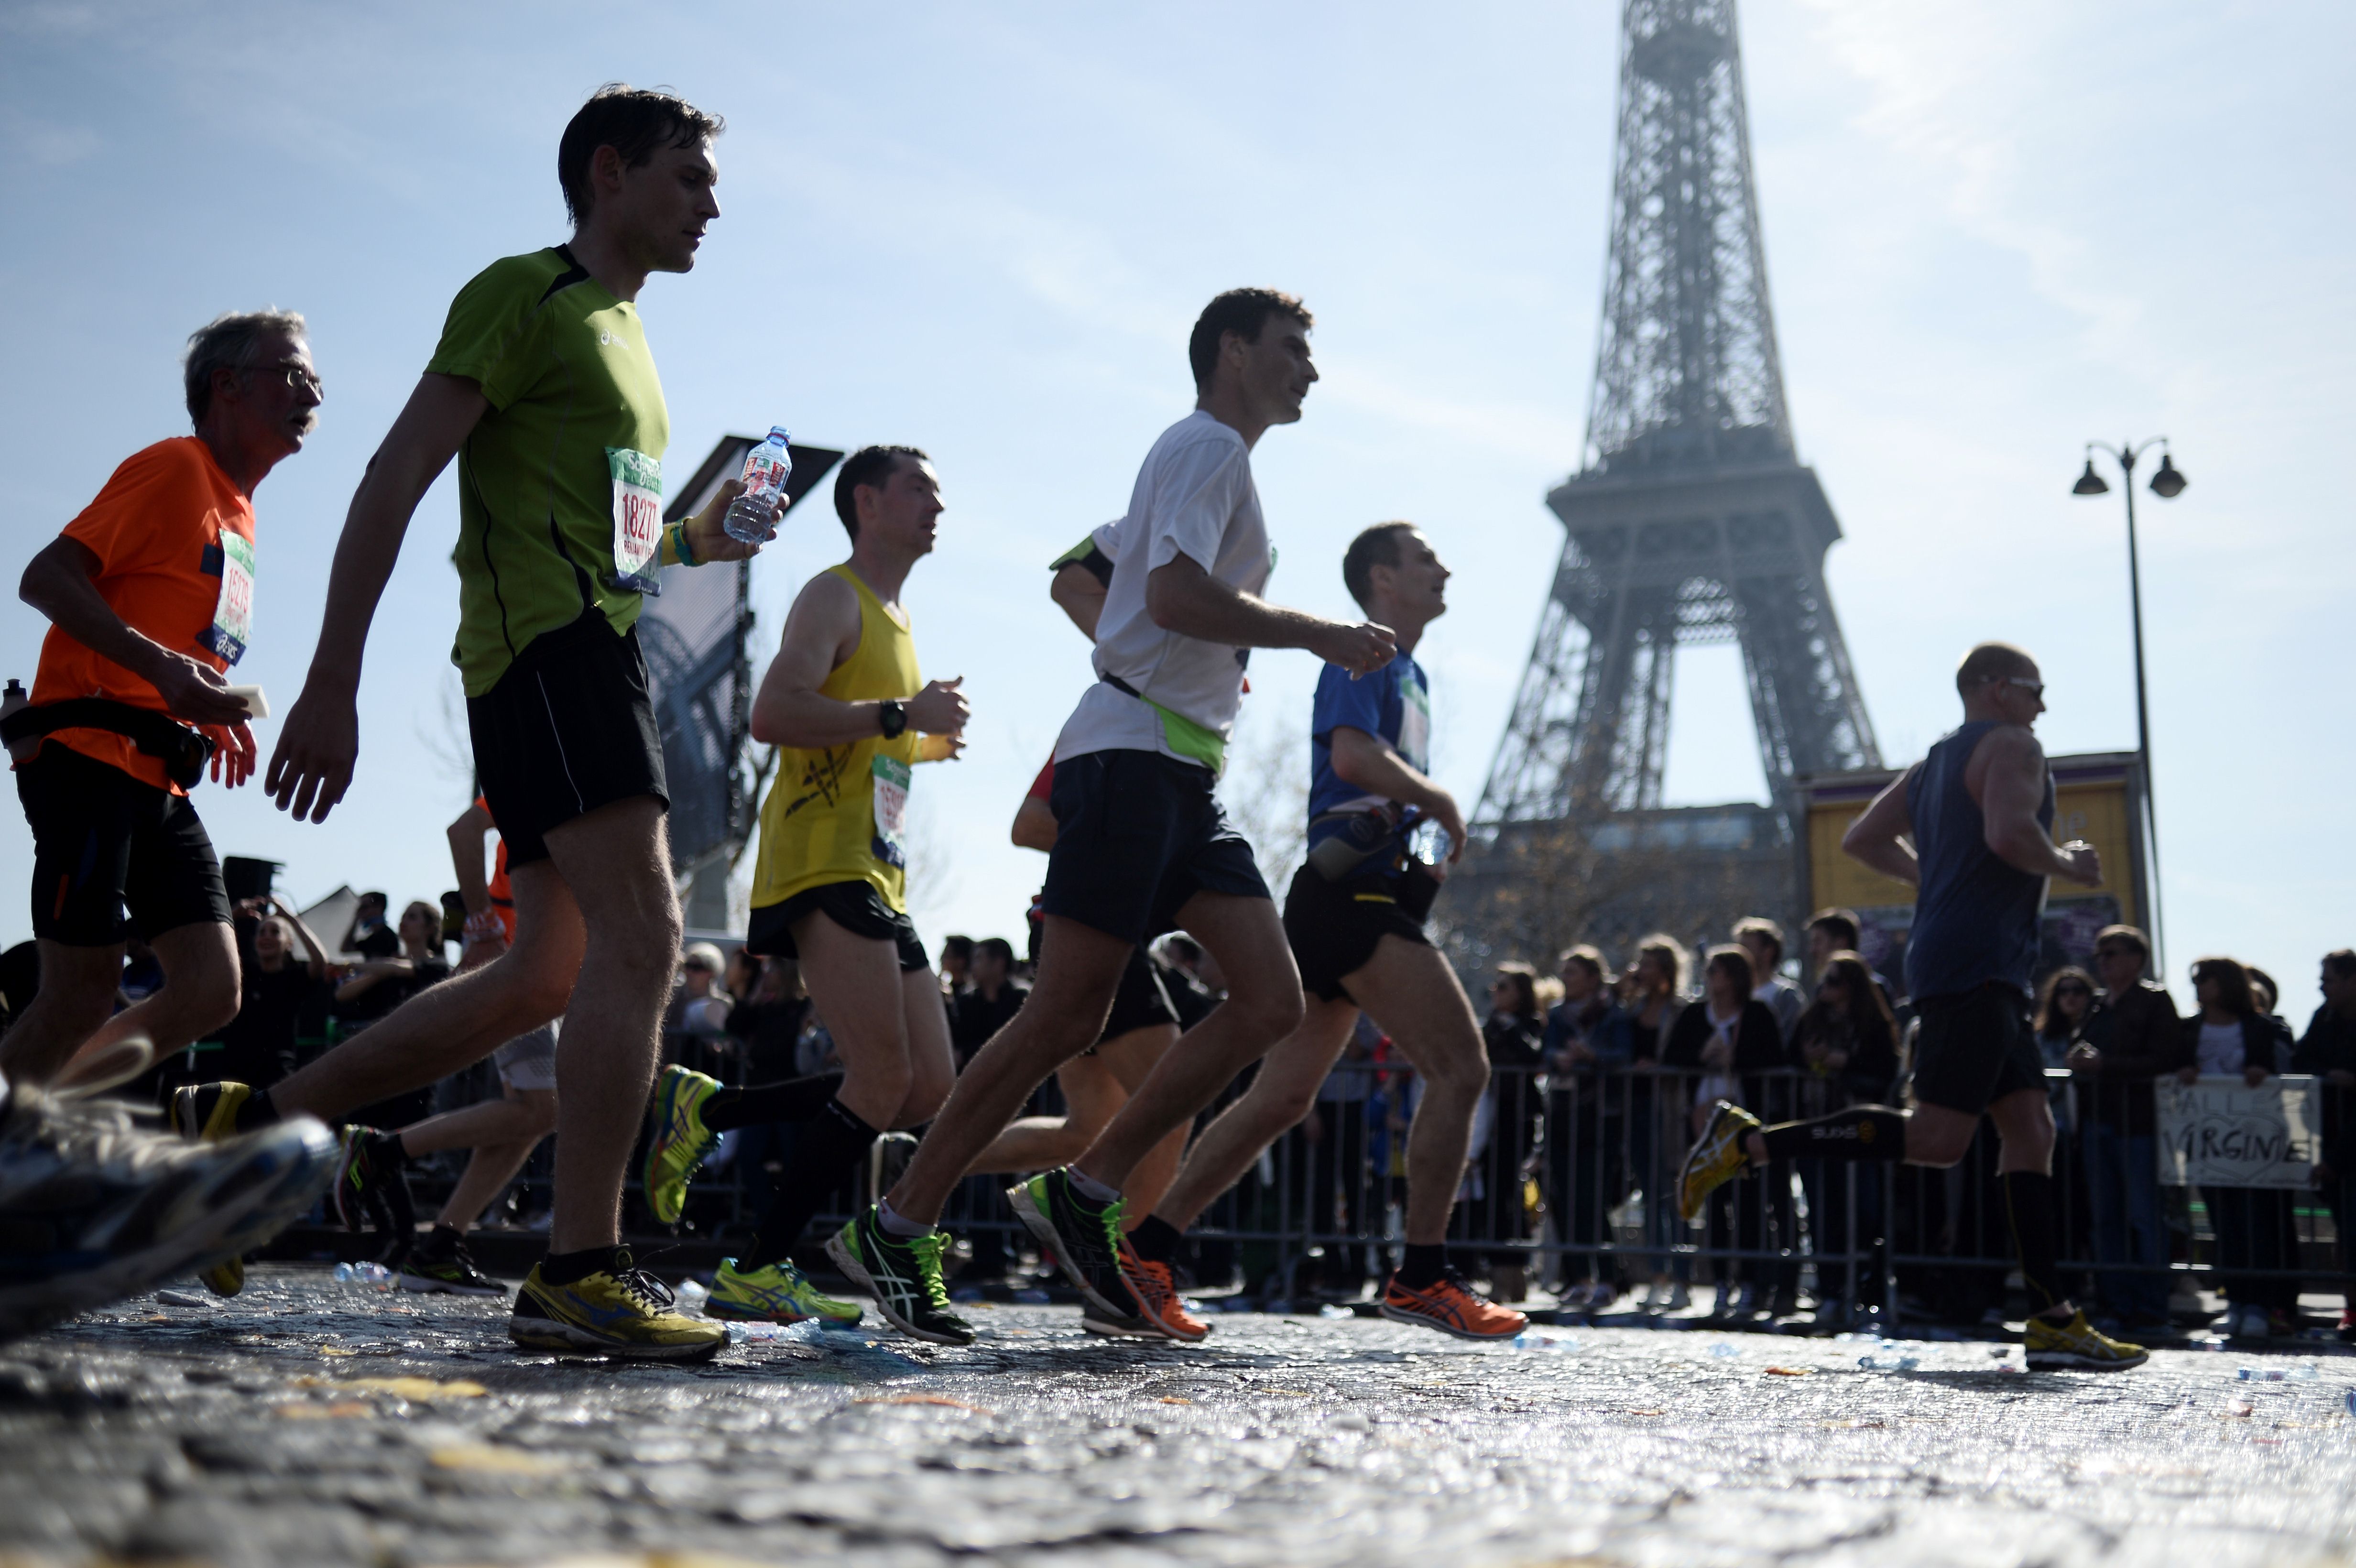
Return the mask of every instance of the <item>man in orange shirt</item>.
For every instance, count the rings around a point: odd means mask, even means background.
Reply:
[[[91,504],[27,565],[19,593],[50,620],[29,708],[12,716],[7,731],[20,795],[36,840],[32,912],[42,972],[38,995],[0,1044],[0,1069],[18,1083],[46,1083],[81,1049],[144,1035],[160,1054],[178,1050],[236,1016],[241,989],[230,910],[215,851],[188,796],[209,757],[213,778],[233,788],[252,773],[256,754],[244,701],[224,678],[251,639],[255,554],[252,492],[277,464],[301,449],[322,398],[299,315],[263,312],[221,316],[190,338],[184,385],[195,434],[160,441],[126,459]],[[166,984],[141,1003],[110,1018],[123,959],[127,905],[130,924],[158,955]]]

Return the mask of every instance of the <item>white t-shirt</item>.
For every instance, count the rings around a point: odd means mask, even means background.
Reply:
[[[2213,1023],[2204,1021],[2200,1025],[2197,1051],[2197,1065],[2204,1075],[2238,1075],[2244,1070],[2246,1049],[2243,1025],[2239,1022]]]
[[[1108,750],[1148,751],[1215,768],[1239,709],[1248,651],[1167,631],[1156,625],[1146,610],[1146,581],[1152,571],[1183,554],[1218,581],[1240,592],[1258,595],[1269,577],[1272,556],[1244,441],[1234,429],[1198,410],[1165,431],[1148,454],[1108,553],[1117,563],[1098,624],[1094,663],[1098,675],[1117,677],[1139,695],[1131,696],[1102,679],[1083,696],[1057,741],[1055,761]]]

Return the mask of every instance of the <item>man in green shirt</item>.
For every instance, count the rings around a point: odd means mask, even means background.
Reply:
[[[514,944],[493,963],[422,993],[350,1043],[263,1093],[224,1083],[183,1090],[175,1122],[206,1136],[303,1111],[334,1119],[391,1093],[434,1081],[562,1013],[555,1203],[549,1254],[522,1285],[509,1328],[519,1344],[676,1360],[708,1355],[726,1341],[725,1328],[682,1317],[619,1245],[622,1179],[656,1066],[659,1021],[677,963],[680,928],[663,827],[667,801],[659,740],[633,624],[658,566],[742,559],[758,548],[728,539],[721,523],[734,485],[684,525],[660,524],[660,463],[668,440],[668,415],[634,303],[650,272],[691,271],[704,229],[718,214],[712,142],[722,123],[675,97],[614,86],[593,96],[563,133],[558,168],[575,230],[568,245],[496,261],[460,291],[428,368],[359,485],[339,543],[315,661],[273,753],[265,782],[282,809],[321,821],[345,793],[359,751],[356,699],[367,629],[417,503],[454,454],[459,460],[461,620],[453,657],[463,674],[479,785],[507,844],[518,918]]]

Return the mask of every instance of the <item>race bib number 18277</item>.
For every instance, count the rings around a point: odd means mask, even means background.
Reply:
[[[654,565],[662,529],[660,461],[631,449],[606,448],[612,482],[614,572],[609,586],[649,594],[660,592]]]

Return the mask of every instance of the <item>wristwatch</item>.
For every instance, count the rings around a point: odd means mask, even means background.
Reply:
[[[898,738],[906,730],[907,719],[905,703],[898,699],[884,699],[878,703],[882,734],[887,740]]]

